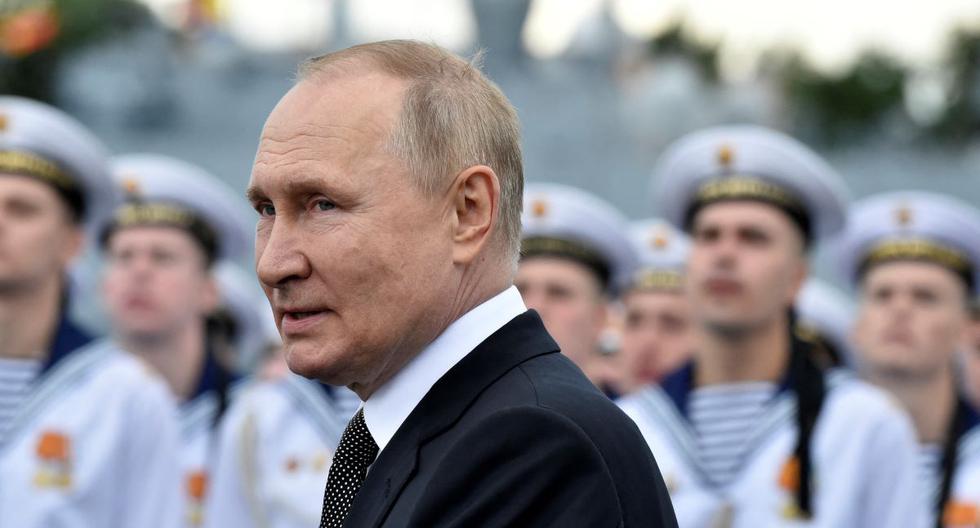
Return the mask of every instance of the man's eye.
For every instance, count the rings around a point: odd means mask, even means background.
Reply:
[[[156,264],[164,265],[165,264],[170,264],[176,261],[177,259],[175,255],[171,253],[163,251],[157,251],[152,253],[152,261]]]
[[[109,255],[110,260],[116,263],[123,264],[127,263],[133,260],[133,256],[132,252],[128,251],[118,251],[116,252],[111,252]]]
[[[887,289],[877,289],[872,291],[871,298],[879,302],[883,302],[889,300],[891,296],[891,291]]]
[[[317,200],[315,203],[316,208],[321,211],[326,211],[331,210],[335,208],[335,204],[327,200]]]
[[[268,216],[275,216],[275,209],[273,205],[266,203],[265,204],[261,204],[256,207],[257,212],[263,217]]]

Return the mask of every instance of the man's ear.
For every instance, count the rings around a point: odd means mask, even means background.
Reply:
[[[791,305],[795,305],[798,297],[804,285],[809,274],[809,265],[804,254],[799,258],[797,262],[794,263],[795,268],[791,277],[790,292],[789,290],[790,297],[788,300]]]
[[[452,212],[454,222],[453,237],[453,261],[457,264],[467,264],[473,262],[488,243],[494,233],[499,215],[500,186],[498,178],[492,169],[483,165],[477,165],[465,169],[457,175],[451,188]]]
[[[204,282],[203,287],[200,291],[200,308],[203,313],[208,314],[217,310],[221,303],[221,299],[220,288],[214,274],[209,271]]]
[[[83,228],[78,225],[71,225],[68,229],[67,235],[61,248],[61,258],[62,264],[65,268],[80,255],[84,249],[85,239],[85,234]]]

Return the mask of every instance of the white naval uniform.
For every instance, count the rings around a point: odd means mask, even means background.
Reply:
[[[333,452],[348,421],[361,403],[354,393],[344,388],[325,389],[317,383],[292,374],[281,380],[273,382],[261,382],[243,390],[229,410],[221,427],[218,459],[208,499],[206,527],[217,528],[233,526],[237,528],[308,528],[319,523],[324,489]]]
[[[7,528],[172,528],[178,526],[179,476],[175,462],[178,455],[178,433],[175,406],[163,382],[145,364],[106,341],[98,341],[68,353],[37,379],[7,434],[0,441],[0,526]]]
[[[842,371],[829,371],[826,376],[826,396],[812,437],[813,519],[795,519],[796,492],[781,485],[780,478],[788,461],[792,459],[797,438],[796,395],[791,389],[778,392],[771,400],[769,409],[746,440],[746,456],[731,482],[719,489],[708,483],[693,429],[681,408],[690,386],[691,366],[666,379],[663,386],[651,386],[618,402],[622,408],[637,424],[657,460],[669,490],[680,528],[739,527],[905,528],[923,526],[925,515],[916,478],[916,443],[911,423],[882,392]]]

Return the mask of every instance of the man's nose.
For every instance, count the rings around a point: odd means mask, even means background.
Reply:
[[[893,295],[889,306],[892,317],[897,319],[904,323],[911,317],[914,305],[914,301],[910,295]]]
[[[266,287],[273,288],[279,287],[292,280],[302,279],[308,277],[311,271],[309,262],[302,250],[301,237],[295,232],[296,228],[283,221],[277,221],[266,236],[257,235],[256,244],[256,272],[259,279]]]
[[[711,247],[711,259],[712,263],[715,267],[727,269],[732,268],[737,260],[738,250],[738,245],[734,237],[729,237],[725,236],[718,239]]]
[[[133,257],[130,267],[132,274],[141,280],[145,280],[153,271],[158,264],[154,260],[153,256],[148,253],[140,253]]]

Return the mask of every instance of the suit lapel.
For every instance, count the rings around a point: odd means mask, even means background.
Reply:
[[[465,357],[434,385],[401,426],[373,465],[355,500],[346,524],[350,526],[378,526],[383,522],[399,494],[416,470],[419,449],[425,442],[449,428],[487,387],[516,366],[534,357],[559,351],[558,346],[545,330],[539,316],[532,310],[516,317],[489,337]]]

